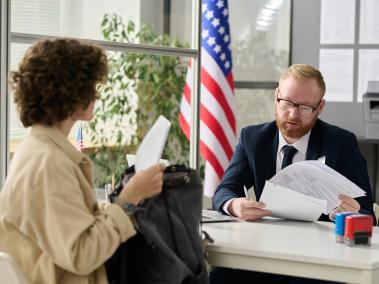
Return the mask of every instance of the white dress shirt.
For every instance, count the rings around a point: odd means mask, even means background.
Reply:
[[[283,148],[283,147],[287,145],[292,146],[297,149],[297,151],[294,156],[293,159],[293,163],[305,160],[308,146],[309,139],[311,131],[310,131],[306,134],[303,136],[293,144],[288,144],[287,142],[280,131],[279,132],[279,139],[277,155],[276,164],[276,173],[278,173],[281,169],[282,162],[284,157]]]

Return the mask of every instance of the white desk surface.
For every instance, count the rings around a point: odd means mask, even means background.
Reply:
[[[379,283],[379,228],[374,227],[371,247],[350,247],[335,242],[334,224],[327,222],[302,222],[274,219],[265,219],[257,222],[232,222],[203,224],[202,230],[208,232],[215,242],[206,248],[210,265],[219,266],[305,277],[352,283]]]

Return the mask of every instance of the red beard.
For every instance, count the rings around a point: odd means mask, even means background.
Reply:
[[[310,122],[306,124],[303,123],[299,120],[289,120],[289,119],[282,121],[277,117],[276,118],[276,124],[278,128],[284,136],[291,138],[299,138],[303,136],[309,132],[313,127],[316,122],[317,118],[316,116],[311,122]]]

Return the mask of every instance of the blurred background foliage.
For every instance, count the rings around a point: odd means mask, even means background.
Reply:
[[[109,72],[106,84],[100,87],[99,91],[101,95],[96,106],[93,120],[88,124],[90,140],[95,147],[89,154],[96,172],[95,187],[103,187],[105,183],[109,183],[113,173],[117,177],[126,166],[127,166],[125,154],[135,154],[136,150],[146,133],[159,115],[165,116],[172,124],[162,158],[168,159],[172,163],[181,163],[188,164],[189,156],[189,143],[180,128],[179,121],[180,103],[184,86],[188,60],[178,57],[149,55],[130,52],[108,52]],[[133,21],[124,23],[122,18],[116,14],[106,14],[101,24],[103,37],[108,41],[160,45],[178,47],[189,47],[170,36],[156,34],[150,26],[141,26],[138,30]]]

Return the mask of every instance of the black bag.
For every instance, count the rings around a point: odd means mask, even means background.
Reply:
[[[135,218],[138,228],[138,234],[121,245],[115,253],[106,263],[107,275],[110,284],[135,283],[142,284],[146,283],[178,284],[182,283],[195,284],[204,284],[209,282],[205,265],[199,224],[200,226],[202,203],[202,185],[197,172],[182,165],[173,165],[166,168],[164,172],[164,182],[161,194],[146,200],[136,209]],[[126,175],[130,177],[134,174],[134,167],[130,167],[124,171],[119,182],[110,197],[112,202],[122,189],[122,181]]]

